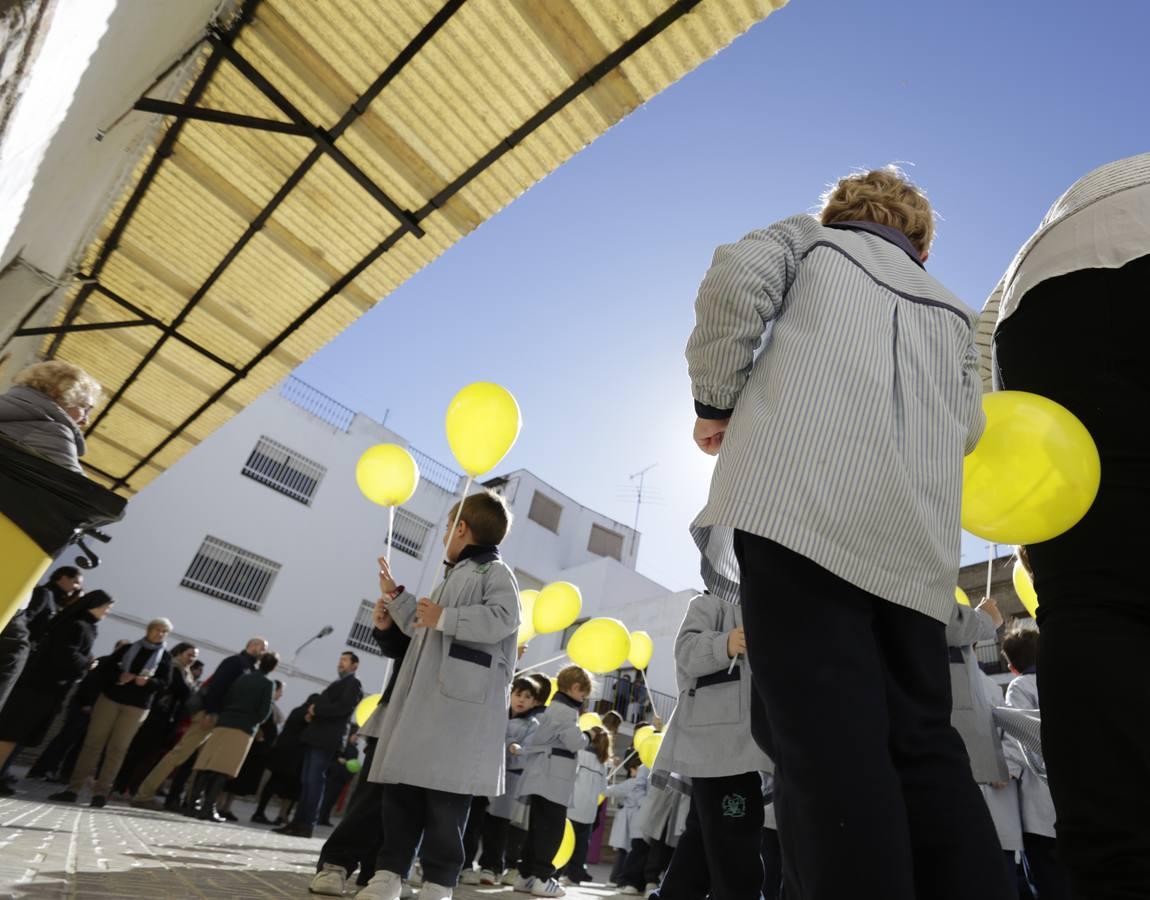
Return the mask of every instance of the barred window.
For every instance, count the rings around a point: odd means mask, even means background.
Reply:
[[[558,533],[560,520],[563,507],[557,502],[538,491],[535,491],[528,514],[528,518],[554,533]]]
[[[434,529],[433,524],[413,514],[402,508],[396,508],[395,513],[394,530],[392,540],[393,547],[418,559],[422,558],[424,549]]]
[[[374,602],[363,600],[355,618],[347,639],[347,645],[358,650],[380,656],[384,655],[373,637],[373,616]]]
[[[214,537],[207,535],[181,581],[181,585],[252,610],[259,611],[281,565]]]
[[[326,470],[324,466],[299,454],[287,447],[263,435],[243,466],[242,474],[255,480],[305,505],[309,505]]]
[[[622,561],[624,536],[620,534],[597,525],[592,525],[588,546],[590,552],[600,556],[609,557]]]

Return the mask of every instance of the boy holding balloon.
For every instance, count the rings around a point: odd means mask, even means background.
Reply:
[[[975,784],[961,739],[950,725],[950,686],[945,635],[959,566],[963,458],[977,443],[984,426],[974,318],[962,302],[926,271],[935,216],[924,193],[894,167],[844,176],[825,196],[821,214],[790,217],[718,249],[697,294],[695,327],[686,350],[696,410],[695,443],[717,459],[707,505],[693,525],[709,589],[732,601],[741,599],[751,671],[763,714],[753,722],[756,740],[778,765],[778,809],[787,879],[809,900],[864,896],[894,900],[970,898],[1005,900],[1010,893],[993,824]]]
[[[419,599],[394,582],[385,560],[380,565],[380,578],[391,618],[412,640],[401,665],[369,777],[383,785],[381,802],[385,839],[377,860],[377,873],[358,896],[364,900],[399,900],[403,875],[409,871],[418,850],[423,872],[422,900],[450,899],[464,863],[463,835],[473,795],[498,795],[504,788],[504,736],[520,618],[518,590],[512,570],[501,559],[498,547],[511,527],[511,515],[502,497],[484,490],[468,497],[450,511],[444,542],[447,572],[432,597]]]
[[[561,897],[566,893],[554,877],[553,860],[563,839],[567,809],[573,798],[577,767],[577,754],[587,746],[588,736],[580,727],[579,716],[582,705],[592,691],[590,673],[576,664],[561,669],[557,676],[558,688],[538,726],[521,745],[512,745],[511,753],[525,757],[524,772],[519,785],[518,796],[530,804],[530,819],[527,842],[518,866],[520,877],[514,886],[516,890],[540,897]]]

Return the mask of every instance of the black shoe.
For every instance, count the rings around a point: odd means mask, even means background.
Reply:
[[[313,829],[310,827],[301,826],[291,822],[281,828],[273,829],[273,833],[289,836],[297,837],[310,838],[313,836]]]
[[[16,793],[10,782],[0,783],[0,797],[10,797],[15,795]]]
[[[95,795],[91,798],[90,805],[91,808],[104,808],[107,804],[107,797],[103,795]]]
[[[238,822],[238,817],[233,813],[229,810],[230,811],[218,811],[218,813],[225,821],[230,822]]]
[[[194,816],[197,820],[217,823],[224,823],[228,821],[218,813],[214,805],[208,804],[204,804],[201,810]]]
[[[258,811],[250,817],[250,822],[263,825],[270,825],[273,823],[262,813]]]
[[[328,820],[321,820],[317,822],[317,825],[324,827],[334,827],[332,822]]]
[[[77,793],[70,790],[64,790],[51,795],[47,799],[52,802],[69,803],[74,803],[77,801],[78,797]]]

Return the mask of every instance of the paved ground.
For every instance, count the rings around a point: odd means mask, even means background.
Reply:
[[[210,825],[167,813],[139,810],[114,802],[103,810],[91,810],[85,803],[74,805],[49,804],[42,799],[60,786],[22,781],[18,797],[0,799],[0,897],[43,900],[79,898],[173,900],[188,898],[236,898],[309,897],[307,888],[326,829],[318,829],[316,839],[295,839],[272,834],[269,828],[244,824]],[[514,896],[509,888],[461,888],[455,891],[459,900],[489,900],[494,893]],[[571,900],[594,900],[614,895],[612,889],[602,886],[567,890]],[[252,807],[237,805],[235,812],[246,820]],[[597,877],[607,870],[591,867]]]

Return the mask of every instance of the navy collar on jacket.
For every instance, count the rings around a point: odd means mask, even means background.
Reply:
[[[558,702],[577,710],[581,708],[582,704],[565,693],[561,691],[557,691],[552,699],[552,702]]]
[[[1037,670],[1035,666],[1030,666],[1021,673],[1024,675],[1036,675]]]
[[[839,222],[828,225],[826,227],[846,230],[865,231],[880,237],[894,244],[904,251],[921,268],[926,268],[920,256],[907,236],[898,229],[877,223],[863,220],[853,220],[844,222]]]
[[[456,561],[447,563],[448,567],[451,568],[468,559],[472,559],[478,564],[488,563],[500,559],[500,554],[498,546],[472,545],[467,545],[460,553]]]

